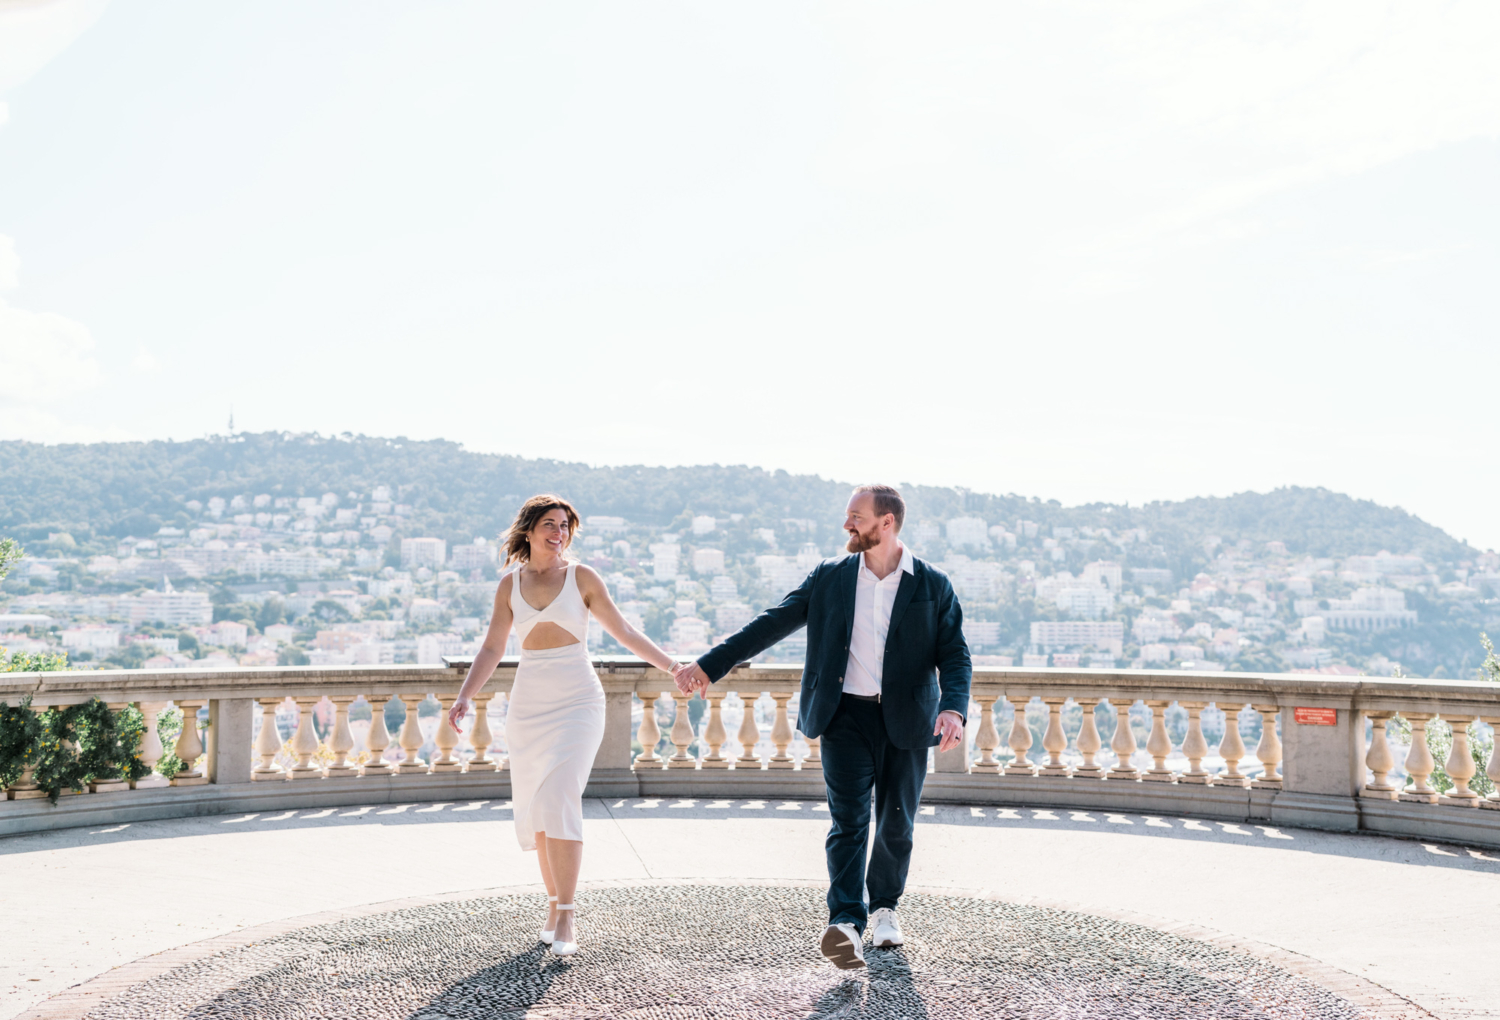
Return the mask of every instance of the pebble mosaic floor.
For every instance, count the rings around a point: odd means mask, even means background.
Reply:
[[[817,888],[692,886],[602,888],[578,894],[581,952],[567,961],[552,956],[535,939],[545,902],[537,895],[480,897],[402,909],[302,928],[168,970],[94,1007],[96,1020],[167,1020],[171,1018],[365,1018],[521,1020],[746,1020],[795,1018],[1140,1018],[1354,1020],[1368,1015],[1333,992],[1261,959],[1142,926],[1065,910],[957,897],[910,895],[901,904],[907,943],[901,950],[867,950],[868,970],[840,973],[820,957],[815,944],[827,914]]]

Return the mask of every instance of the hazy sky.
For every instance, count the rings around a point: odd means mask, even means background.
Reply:
[[[746,463],[842,478],[938,483],[1079,502],[1171,499],[1303,483],[1402,506],[1480,546],[1499,546],[1500,291],[1500,4],[1474,3],[688,3],[574,4],[0,0],[0,436],[51,441],[196,436],[237,427],[450,438],[475,449],[607,463]]]

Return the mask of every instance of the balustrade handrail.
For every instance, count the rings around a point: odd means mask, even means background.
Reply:
[[[975,668],[972,686],[973,693],[1003,696],[1014,693],[1092,697],[1108,700],[1113,695],[1144,699],[1190,697],[1212,702],[1218,697],[1287,705],[1299,699],[1316,699],[1319,705],[1336,701],[1356,710],[1399,709],[1415,702],[1456,712],[1500,707],[1500,685],[1483,681],[1216,672],[1031,668]],[[14,704],[26,695],[58,705],[77,703],[96,697],[108,702],[175,699],[177,695],[200,699],[364,693],[373,687],[378,693],[433,693],[462,683],[470,659],[447,656],[444,665],[397,665],[246,667],[237,669],[89,670],[0,674],[0,699]],[[593,659],[606,689],[645,692],[670,689],[671,676],[631,656],[606,656]],[[788,664],[741,664],[714,687],[728,691],[764,683],[763,691],[799,688],[802,666]],[[508,657],[498,665],[489,689],[509,689],[518,660]]]

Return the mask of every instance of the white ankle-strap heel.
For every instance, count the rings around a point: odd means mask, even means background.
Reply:
[[[575,954],[578,949],[577,935],[575,930],[574,937],[575,941],[567,942],[556,940],[552,942],[552,953],[559,956],[569,956]],[[559,904],[556,908],[558,912],[575,910],[575,904]]]
[[[542,943],[549,945],[553,944],[555,936],[555,929],[547,929],[545,928],[541,930],[539,938]],[[556,902],[557,896],[549,896],[548,901],[549,905]]]

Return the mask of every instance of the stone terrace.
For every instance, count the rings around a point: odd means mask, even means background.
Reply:
[[[1483,684],[1072,671],[987,671],[976,678],[972,752],[937,757],[919,825],[904,950],[870,953],[870,969],[849,980],[816,958],[824,829],[816,744],[796,741],[787,712],[797,671],[742,668],[719,687],[694,732],[682,703],[662,702],[672,754],[631,756],[630,736],[655,749],[656,714],[631,719],[632,693],[653,702],[666,680],[635,663],[601,663],[611,720],[591,789],[580,925],[585,950],[567,964],[546,959],[533,940],[540,909],[534,861],[515,846],[503,758],[485,737],[437,731],[431,768],[414,757],[423,737],[411,712],[389,770],[354,764],[361,751],[382,746],[383,724],[353,740],[347,718],[355,697],[448,700],[463,669],[247,670],[220,674],[60,674],[8,677],[0,699],[30,691],[37,706],[85,699],[209,708],[208,747],[190,727],[176,749],[200,767],[177,784],[67,796],[54,807],[19,783],[0,811],[5,953],[0,955],[0,1019],[16,1016],[1149,1016],[1500,1016],[1500,980],[1489,965],[1500,945],[1500,814],[1463,795],[1466,757],[1449,759],[1459,786],[1440,799],[1421,790],[1431,769],[1419,749],[1407,754],[1408,788],[1386,781],[1395,763],[1383,731],[1398,714],[1413,725],[1500,718],[1500,691]],[[739,719],[740,748],[769,744],[762,759],[726,753],[727,691],[762,696],[763,716]],[[299,708],[288,748],[268,719],[289,695]],[[1234,720],[1210,757],[1202,721],[1226,706]],[[1186,713],[1185,737],[1161,723],[1165,712]],[[313,710],[328,696],[333,725],[316,726]],[[1030,763],[1032,725],[1040,731],[1045,761]],[[489,691],[502,697],[511,679],[504,666]]]

